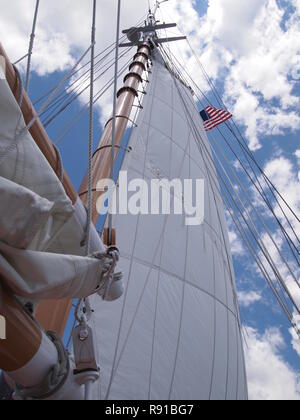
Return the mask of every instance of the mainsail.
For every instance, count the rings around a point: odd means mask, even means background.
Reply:
[[[282,206],[282,202],[299,222],[298,217],[266,175],[228,121],[232,116],[222,102],[200,61],[199,66],[223,109],[209,107],[201,118],[193,89],[201,91],[171,51],[161,45],[178,40],[186,40],[185,36],[160,38],[158,31],[175,27],[173,23],[158,23],[156,15],[160,2],[148,14],[147,21],[123,32],[130,42],[119,37],[121,0],[118,1],[117,41],[98,55],[99,61],[95,61],[96,0],[93,0],[93,23],[91,45],[60,84],[52,90],[38,116],[22,85],[21,77],[0,46],[0,315],[7,319],[7,339],[0,342],[0,367],[5,373],[5,384],[0,380],[0,389],[9,394],[8,385],[16,391],[14,397],[21,399],[82,399],[85,386],[85,399],[106,400],[247,400],[248,394],[241,325],[232,259],[223,203],[292,326],[299,335],[299,308],[290,286],[300,287],[294,267],[284,256],[239,178],[232,169],[225,153],[212,136],[210,145],[206,132],[223,121],[241,148],[252,172],[249,172],[224,135],[224,140],[277,222],[296,264],[300,267],[298,248],[272,207],[272,199],[276,200],[291,232],[300,241]],[[78,195],[63,169],[59,151],[51,142],[39,118],[43,113],[51,111],[44,121],[46,127],[87,89],[78,91],[90,75],[89,168]],[[114,97],[113,114],[105,126],[99,146],[93,153],[93,105],[114,84],[116,94],[118,78],[126,71],[128,63],[118,72],[118,63],[133,47],[138,47],[120,90]],[[128,208],[128,199],[116,216],[110,215],[108,225],[104,230],[106,214],[101,217],[101,235],[97,230],[100,209],[104,207],[107,190],[98,185],[98,181],[119,176],[117,189],[123,194],[129,183],[136,186],[135,213]],[[199,181],[203,205],[195,223],[187,223],[192,213],[193,181]],[[286,269],[283,275],[257,226],[257,220],[263,226]],[[115,77],[94,95],[94,81],[107,72],[115,64]],[[76,304],[75,319],[68,344],[61,341],[74,299]],[[26,85],[28,89],[32,50],[39,5],[37,1],[28,57]],[[56,97],[60,90],[73,76],[76,80],[63,92]],[[92,60],[78,69],[90,50]],[[169,210],[161,198],[172,195]],[[74,350],[72,356],[67,352],[72,337]],[[272,196],[271,202],[262,185],[263,180]],[[129,140],[126,130],[130,121],[133,125]],[[120,298],[123,291],[122,273],[126,284],[124,295]],[[118,56],[119,47],[129,48]],[[153,185],[160,194],[152,196]],[[90,72],[81,71],[90,63]],[[112,52],[116,55],[109,67]]]
[[[149,89],[130,141],[130,153],[126,154],[122,170],[127,171],[129,181],[140,177],[150,183],[151,179],[205,179],[205,220],[203,225],[186,227],[183,215],[128,215],[115,217],[115,223],[121,255],[121,266],[126,282],[126,293],[122,299],[112,304],[99,302],[93,298],[92,305],[95,310],[94,323],[97,336],[101,374],[99,386],[95,386],[95,399],[102,399],[242,399],[247,399],[247,388],[239,313],[236,296],[234,273],[223,206],[216,173],[210,161],[211,150],[192,92],[165,64],[158,49],[153,54],[153,65]],[[185,197],[174,197],[176,201]]]

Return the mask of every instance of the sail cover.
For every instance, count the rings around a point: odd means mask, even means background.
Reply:
[[[125,276],[126,292],[122,299],[114,303],[93,301],[95,312],[94,323],[97,339],[102,380],[95,387],[95,399],[169,400],[247,399],[247,388],[242,341],[235,287],[235,281],[226,223],[216,172],[212,162],[211,150],[191,91],[167,69],[160,55],[157,51],[154,56],[151,83],[130,142],[132,151],[126,155],[122,171],[127,171],[128,180],[143,179],[150,183],[152,179],[203,179],[205,183],[205,222],[198,226],[186,226],[185,215],[118,215],[115,219],[118,245],[121,251],[121,268]]]

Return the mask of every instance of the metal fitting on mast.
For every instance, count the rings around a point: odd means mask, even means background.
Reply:
[[[160,24],[158,20],[157,22],[156,15],[157,11],[161,4],[169,0],[165,0],[163,1],[157,1],[153,11],[153,13],[150,9],[144,27],[133,27],[129,29],[123,31],[123,34],[126,34],[130,42],[120,44],[120,47],[125,47],[140,46],[147,42],[154,43],[154,45],[181,40],[185,40],[187,38],[184,36],[177,37],[159,38],[157,31],[159,30],[173,28],[177,26],[174,22],[169,24],[165,23]]]

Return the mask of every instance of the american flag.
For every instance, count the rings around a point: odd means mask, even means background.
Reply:
[[[200,114],[204,122],[204,127],[206,131],[209,131],[232,118],[233,116],[229,111],[208,106],[207,108],[200,112]]]

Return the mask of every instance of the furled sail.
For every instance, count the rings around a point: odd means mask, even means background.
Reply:
[[[104,270],[106,250],[94,227],[91,237],[92,242],[91,246],[92,252],[98,253],[97,258],[84,256],[86,248],[81,244],[84,238],[87,217],[85,209],[79,199],[74,207],[66,194],[60,181],[33,140],[26,126],[19,106],[10,89],[2,71],[0,77],[0,254],[0,280],[6,284],[14,294],[28,301],[38,301],[42,299],[54,299],[86,297],[101,289]],[[103,258],[98,257],[103,253]]]
[[[128,180],[143,179],[150,184],[152,179],[205,179],[205,222],[198,226],[186,226],[185,215],[118,215],[115,219],[118,243],[121,253],[121,266],[126,282],[126,292],[121,300],[110,304],[93,300],[95,329],[97,336],[101,374],[100,384],[95,385],[95,399],[201,399],[247,399],[247,388],[243,350],[233,268],[226,223],[216,172],[210,161],[211,151],[191,90],[168,70],[159,52],[155,50],[153,58],[153,69],[148,92],[131,138],[131,152],[126,154],[122,171],[127,171]],[[180,201],[186,198],[181,196],[174,199]]]

